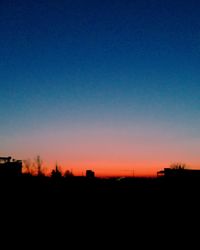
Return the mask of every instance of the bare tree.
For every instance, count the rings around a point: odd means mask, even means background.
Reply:
[[[186,164],[185,163],[181,163],[179,162],[177,163],[172,163],[170,166],[171,169],[184,169],[188,168]]]
[[[37,175],[40,176],[44,175],[43,168],[42,164],[43,166],[43,162],[40,156],[38,155],[35,160],[36,167],[37,171]]]
[[[29,174],[31,174],[31,166],[32,164],[30,159],[25,159],[27,160],[23,160],[23,172]]]
[[[30,175],[35,175],[36,173],[36,166],[34,162],[33,163],[31,159],[25,159],[27,160],[23,160],[23,172]]]

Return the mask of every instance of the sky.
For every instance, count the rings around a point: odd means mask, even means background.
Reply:
[[[200,73],[200,2],[196,0],[97,0],[28,0],[0,0],[0,155],[5,156],[10,155],[17,159],[33,159],[40,154],[45,168],[50,171],[57,163],[64,170],[71,169],[75,175],[85,173],[86,169],[91,169],[99,176],[124,175],[145,176],[156,175],[157,171],[176,162],[182,162],[195,169],[200,168]]]

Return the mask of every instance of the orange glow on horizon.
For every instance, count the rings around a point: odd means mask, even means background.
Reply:
[[[111,162],[109,163],[102,162],[90,163],[79,163],[73,164],[75,163],[58,162],[59,169],[60,169],[62,173],[63,173],[68,170],[72,172],[75,176],[85,176],[86,170],[90,169],[94,171],[95,172],[95,176],[100,177],[156,177],[158,171],[164,168],[165,167],[169,167],[170,164],[159,163],[157,164],[152,163],[147,166],[146,164],[144,165],[138,163],[121,164],[116,164]],[[52,162],[48,164],[47,163],[45,164],[44,165],[45,174],[49,175],[54,168],[55,170],[55,162]]]
[[[63,173],[67,170],[72,171],[75,176],[81,175],[85,175],[86,170],[90,169],[94,171],[96,176],[156,176],[157,171],[169,166],[173,163],[178,162],[183,162],[191,168],[200,169],[199,145],[199,141],[194,138],[185,139],[181,131],[175,135],[166,129],[156,128],[146,125],[143,129],[142,125],[131,128],[122,124],[114,127],[98,126],[76,126],[67,128],[61,127],[46,128],[42,130],[30,134],[26,133],[13,137],[4,144],[5,150],[1,151],[1,155],[10,155],[14,158],[23,160],[30,159],[34,161],[35,156],[40,155],[43,161],[43,165],[46,173],[50,173],[57,163]]]
[[[161,170],[166,167],[170,166],[172,162],[167,163],[163,162],[159,162],[155,163],[153,162],[147,165],[148,164],[142,163],[124,163],[118,164],[111,162],[81,162],[79,163],[69,162],[62,161],[64,162],[57,162],[58,166],[62,173],[63,174],[68,170],[72,172],[75,176],[85,176],[86,170],[90,169],[91,170],[95,172],[95,176],[98,177],[156,177],[157,175],[157,171]],[[51,171],[56,168],[55,167],[56,163],[55,161],[50,161],[52,162],[44,162],[43,165],[43,171],[46,175],[50,175]],[[195,169],[199,169],[198,164],[194,164],[190,165],[186,164],[189,168]]]

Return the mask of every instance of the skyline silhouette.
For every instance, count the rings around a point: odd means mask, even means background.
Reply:
[[[95,169],[86,169],[84,174],[82,169],[82,174],[78,175],[74,174],[73,170],[65,169],[63,170],[62,166],[61,166],[56,163],[53,169],[49,169],[48,166],[44,166],[44,162],[39,154],[33,161],[31,159],[23,160],[17,160],[10,156],[4,157],[6,156],[0,156],[0,172],[1,176],[9,177],[23,175],[51,177],[54,178],[67,177],[84,176],[90,179],[92,179],[96,177],[101,178],[118,178],[118,180],[125,178],[144,178],[167,177],[171,177],[175,176],[180,177],[189,176],[193,177],[194,176],[200,177],[200,169],[192,169],[186,164],[181,162],[173,163],[168,167],[164,167],[163,170],[159,170],[155,175],[149,176],[144,174],[143,176],[135,175],[134,168],[131,170],[122,170],[121,175],[100,175],[93,170]]]
[[[45,242],[46,247],[50,244],[55,241],[57,247],[60,243],[62,246],[74,245],[74,237],[79,239],[86,238],[90,235],[89,243],[87,241],[80,242],[81,247],[92,244],[92,248],[98,242],[99,238],[96,232],[100,232],[101,243],[108,245],[106,235],[112,242],[114,237],[114,243],[120,244],[118,239],[116,242],[116,235],[118,235],[122,241],[124,246],[136,246],[138,240],[143,239],[153,238],[153,247],[156,241],[161,247],[162,239],[157,240],[159,233],[166,239],[165,231],[172,233],[169,238],[168,243],[174,243],[174,235],[180,247],[180,242],[177,235],[183,235],[182,231],[198,222],[199,216],[200,171],[195,170],[194,172],[176,165],[166,171],[166,175],[158,177],[150,178],[129,177],[125,178],[99,178],[95,176],[92,170],[88,170],[84,176],[76,176],[69,174],[62,176],[59,168],[56,164],[51,176],[46,176],[41,173],[41,158],[36,158],[40,170],[36,175],[21,173],[20,175],[14,170],[13,165],[18,169],[18,164],[23,162],[16,160],[12,160],[11,157],[0,157],[0,199],[1,203],[0,212],[2,217],[1,224],[4,229],[2,235],[6,232],[6,235],[10,237],[15,236],[19,241],[14,242],[15,246],[20,242],[20,246],[30,244],[29,238],[33,244],[41,245],[40,235]],[[19,229],[19,225],[24,229],[23,236],[21,230],[14,230]],[[9,227],[9,234],[5,228]],[[148,247],[152,244],[147,241]],[[144,245],[139,241],[139,246]],[[4,167],[7,167],[7,174]],[[53,239],[49,240],[50,235]],[[9,245],[10,240],[6,245]]]

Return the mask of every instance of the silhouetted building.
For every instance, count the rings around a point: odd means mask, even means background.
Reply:
[[[200,178],[200,170],[194,169],[175,168],[164,168],[164,170],[158,171],[157,174],[158,177],[166,177],[168,178],[171,177],[169,178],[180,177],[178,178],[183,177],[188,177],[195,178],[193,177],[197,178],[196,177]]]
[[[89,178],[94,178],[95,176],[95,175],[94,171],[90,170],[86,170],[86,177]]]
[[[9,156],[10,157],[0,157],[0,176],[4,176],[8,177],[13,176],[18,176],[22,174],[22,162],[21,160],[17,160],[13,159]]]

